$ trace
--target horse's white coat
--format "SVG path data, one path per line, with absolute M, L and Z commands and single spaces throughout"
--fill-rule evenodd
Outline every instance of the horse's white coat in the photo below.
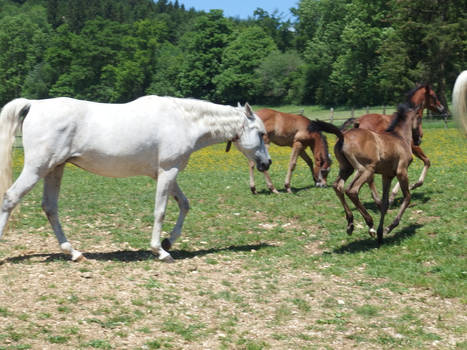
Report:
M 0 197 L 5 193 L 0 213 L 0 238 L 11 212 L 21 199 L 40 179 L 44 177 L 44 196 L 42 205 L 52 226 L 61 248 L 76 260 L 82 256 L 79 251 L 74 250 L 66 238 L 59 223 L 57 205 L 59 189 L 65 163 L 70 162 L 86 170 L 103 176 L 122 177 L 145 175 L 158 180 L 156 195 L 155 220 L 151 243 L 152 250 L 163 260 L 171 260 L 170 255 L 161 247 L 160 238 L 161 228 L 169 194 L 175 198 L 180 208 L 180 214 L 169 240 L 171 244 L 180 236 L 184 218 L 189 208 L 188 201 L 176 182 L 177 173 L 186 167 L 190 154 L 201 148 L 217 143 L 233 140 L 237 147 L 247 158 L 256 162 L 259 169 L 267 170 L 271 161 L 262 139 L 265 130 L 262 121 L 254 114 L 249 106 L 241 107 L 224 106 L 198 100 L 151 96 L 146 96 L 126 104 L 107 104 L 84 101 L 68 98 L 59 98 L 40 100 L 16 99 L 5 105 L 0 115 L 0 187 Z M 15 131 L 20 125 L 20 114 L 26 114 L 23 126 L 23 141 L 25 160 L 23 171 L 11 188 L 11 150 Z
M 452 104 L 454 117 L 455 117 L 463 131 L 466 136 L 467 134 L 467 70 L 460 73 L 456 80 L 453 90 L 452 97 Z

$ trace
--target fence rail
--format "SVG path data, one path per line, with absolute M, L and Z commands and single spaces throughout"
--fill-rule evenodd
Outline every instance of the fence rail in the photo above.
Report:
M 324 113 L 320 112 L 320 118 L 329 120 L 331 123 L 334 122 L 345 121 L 350 118 L 358 117 L 365 114 L 374 113 L 380 113 L 375 108 L 370 111 L 370 107 L 356 109 L 354 108 L 348 111 L 337 111 L 331 107 L 329 111 L 329 115 L 327 118 L 323 118 L 323 114 Z M 434 114 L 430 111 L 424 112 L 423 121 L 438 120 L 443 120 L 447 126 L 447 121 L 452 119 L 451 115 L 446 115 Z M 313 115 L 305 115 L 305 109 L 301 109 L 297 111 L 289 112 L 289 113 L 301 115 L 313 119 Z M 391 114 L 390 110 L 396 110 L 393 108 L 388 108 L 384 105 L 380 114 Z

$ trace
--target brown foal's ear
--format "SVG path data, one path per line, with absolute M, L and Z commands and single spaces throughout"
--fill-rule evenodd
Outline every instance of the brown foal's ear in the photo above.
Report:
M 226 147 L 225 153 L 226 151 L 226 153 L 229 152 L 232 144 L 232 141 L 228 141 Z

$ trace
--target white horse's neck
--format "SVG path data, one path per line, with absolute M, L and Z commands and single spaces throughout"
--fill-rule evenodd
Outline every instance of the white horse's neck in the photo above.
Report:
M 191 131 L 192 136 L 196 139 L 195 149 L 199 149 L 214 144 L 232 140 L 240 136 L 243 130 L 245 119 L 245 115 L 241 109 L 236 107 L 220 105 L 204 101 L 185 99 L 176 99 L 177 105 L 183 109 L 184 115 L 187 121 L 192 124 Z

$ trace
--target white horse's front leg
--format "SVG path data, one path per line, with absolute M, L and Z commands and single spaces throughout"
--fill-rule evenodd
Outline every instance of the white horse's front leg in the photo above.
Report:
M 184 220 L 190 208 L 188 200 L 180 188 L 177 182 L 174 182 L 172 194 L 177 203 L 179 207 L 179 215 L 176 224 L 170 234 L 170 238 L 162 240 L 162 248 L 166 251 L 170 249 L 177 239 L 180 237 Z
M 178 172 L 178 168 L 174 168 L 167 170 L 161 170 L 158 176 L 155 202 L 154 219 L 154 224 L 151 242 L 151 248 L 154 254 L 158 256 L 160 261 L 173 262 L 173 259 L 167 251 L 162 248 L 160 238 L 162 229 L 162 225 L 167 207 L 168 197 L 173 190 Z

